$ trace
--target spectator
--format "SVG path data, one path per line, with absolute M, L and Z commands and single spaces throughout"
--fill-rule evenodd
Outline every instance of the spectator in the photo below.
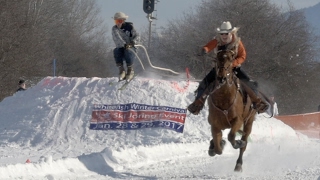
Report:
M 18 82 L 19 87 L 16 92 L 21 91 L 27 90 L 26 89 L 26 87 L 25 80 L 21 80 L 23 79 L 19 80 L 19 84 Z
M 267 111 L 267 112 L 270 116 L 274 115 L 272 116 L 278 116 L 279 114 L 277 104 L 274 99 L 274 95 L 271 95 L 269 98 L 271 102 L 272 104 L 273 102 L 273 115 L 272 112 L 271 106 L 270 105 Z

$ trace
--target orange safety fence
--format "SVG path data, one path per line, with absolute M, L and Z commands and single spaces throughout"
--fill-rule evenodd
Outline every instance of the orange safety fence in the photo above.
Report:
M 276 116 L 275 117 L 275 118 L 280 120 L 291 127 L 296 130 L 304 130 L 312 128 L 312 129 L 315 128 L 315 129 L 320 128 L 320 112 L 318 112 L 314 113 L 300 114 L 294 115 Z
M 301 133 L 306 135 L 311 138 L 319 138 L 320 140 L 320 112 L 315 112 L 317 113 L 298 114 L 296 115 L 276 116 L 274 117 L 284 122 L 286 124 L 291 127 L 295 130 Z

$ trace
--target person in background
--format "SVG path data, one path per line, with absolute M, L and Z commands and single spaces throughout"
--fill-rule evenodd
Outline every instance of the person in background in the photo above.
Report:
M 117 12 L 114 16 L 115 25 L 112 28 L 112 36 L 116 47 L 113 52 L 116 64 L 119 69 L 119 80 L 130 80 L 132 79 L 134 75 L 133 66 L 133 61 L 135 57 L 135 54 L 136 50 L 135 46 L 138 36 L 139 36 L 131 22 L 125 22 L 128 18 L 128 16 L 122 12 Z M 124 59 L 126 62 L 127 70 L 126 72 L 123 63 Z
M 204 55 L 212 51 L 216 57 L 218 51 L 223 50 L 231 50 L 235 51 L 236 56 L 233 62 L 233 70 L 238 78 L 248 87 L 248 94 L 253 102 L 254 108 L 260 113 L 265 112 L 268 108 L 268 104 L 257 95 L 258 91 L 258 83 L 250 79 L 248 75 L 240 68 L 242 63 L 246 60 L 246 53 L 245 48 L 240 38 L 237 34 L 239 27 L 233 27 L 229 21 L 226 21 L 221 24 L 220 28 L 217 28 L 217 36 L 212 40 L 207 43 L 202 49 L 201 55 Z M 197 115 L 202 110 L 207 97 L 210 94 L 208 89 L 210 84 L 214 84 L 216 77 L 216 71 L 214 67 L 199 84 L 199 85 L 196 91 L 197 95 L 193 103 L 190 104 L 187 108 L 192 114 Z
M 271 95 L 269 98 L 270 100 L 273 104 L 273 113 L 270 105 L 267 111 L 267 114 L 271 115 L 270 116 L 274 115 L 272 116 L 278 116 L 279 114 L 277 104 L 274 99 L 274 95 Z
M 21 80 L 23 79 L 19 80 L 18 84 L 19 86 L 19 87 L 16 92 L 21 91 L 27 90 L 26 89 L 26 87 L 25 80 Z

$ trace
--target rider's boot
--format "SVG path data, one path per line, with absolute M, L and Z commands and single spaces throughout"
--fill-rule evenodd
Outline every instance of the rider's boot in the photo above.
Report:
M 257 113 L 262 113 L 266 111 L 267 110 L 269 106 L 267 102 L 266 102 L 258 96 L 257 83 L 254 81 L 250 80 L 250 81 L 242 83 L 245 90 L 248 94 L 253 104 L 253 108 L 257 110 L 259 112 Z
M 203 109 L 204 105 L 205 102 L 209 93 L 209 89 L 204 81 L 201 81 L 196 91 L 196 97 L 194 101 L 186 108 L 190 111 L 189 112 L 195 115 L 198 115 L 201 110 Z
M 117 65 L 119 69 L 119 79 L 120 81 L 125 79 L 126 73 L 125 72 L 125 68 L 124 70 L 123 64 L 119 63 Z

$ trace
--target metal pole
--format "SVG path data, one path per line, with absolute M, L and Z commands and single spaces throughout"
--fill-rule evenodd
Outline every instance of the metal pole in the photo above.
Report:
M 53 62 L 53 77 L 55 77 L 56 65 L 56 59 L 54 59 Z
M 149 50 L 150 48 L 151 34 L 152 22 L 152 18 L 151 20 L 152 14 L 148 14 L 149 26 L 149 33 L 148 46 Z

